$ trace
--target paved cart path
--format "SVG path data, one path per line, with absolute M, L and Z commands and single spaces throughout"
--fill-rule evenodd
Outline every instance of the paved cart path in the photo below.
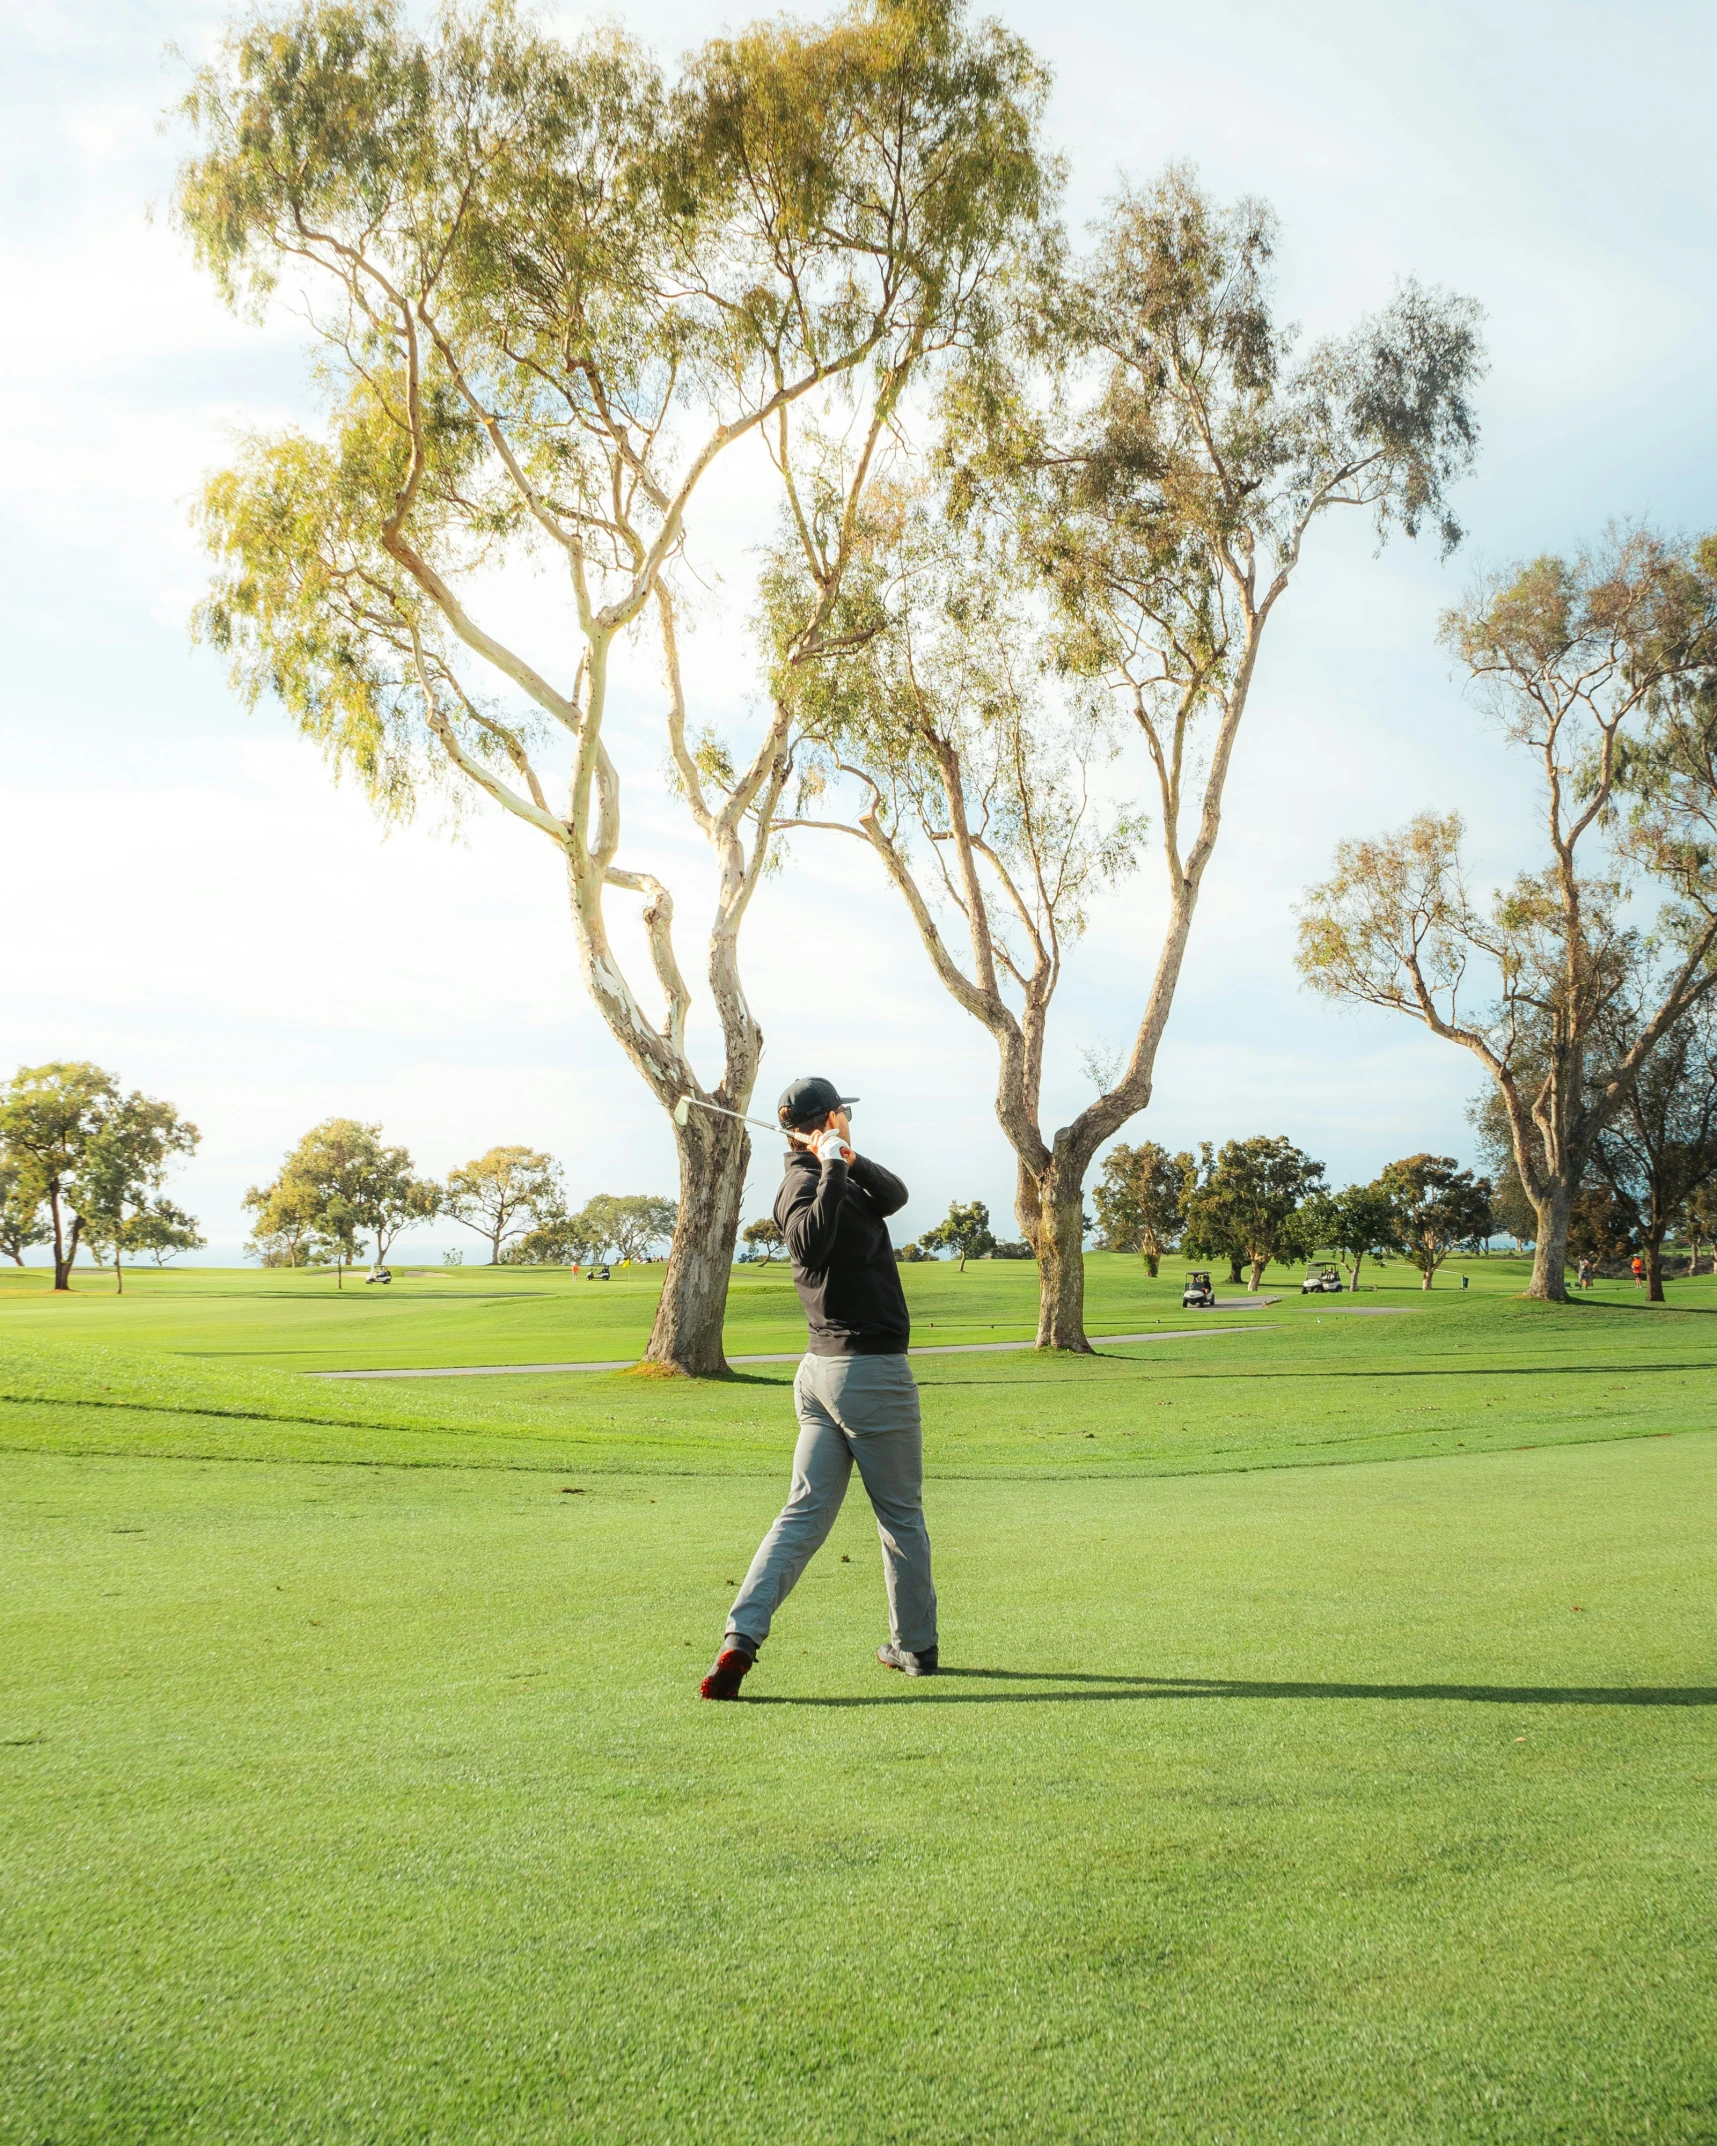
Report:
M 371 1369 L 323 1372 L 307 1374 L 322 1379 L 389 1379 L 526 1375 L 571 1372 L 606 1372 L 632 1369 L 638 1358 L 616 1360 L 401 1369 Z M 1114 1344 L 1148 1342 L 1254 1331 L 1276 1322 L 1250 1322 L 1245 1326 L 1200 1327 L 1191 1329 L 1091 1336 L 1093 1342 Z M 947 1344 L 911 1349 L 911 1356 L 1008 1352 L 1035 1348 L 1035 1341 L 1021 1340 L 972 1344 Z M 798 1362 L 803 1350 L 783 1353 L 732 1356 L 728 1360 L 732 1366 Z

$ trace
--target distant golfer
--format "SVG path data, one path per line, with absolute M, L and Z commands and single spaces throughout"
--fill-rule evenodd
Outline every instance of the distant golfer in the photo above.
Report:
M 937 1608 L 922 1500 L 922 1438 L 918 1392 L 907 1362 L 909 1316 L 885 1220 L 909 1198 L 906 1186 L 888 1170 L 851 1149 L 850 1099 L 823 1078 L 794 1080 L 779 1100 L 778 1115 L 790 1146 L 774 1212 L 789 1249 L 794 1281 L 809 1322 L 809 1344 L 793 1384 L 799 1425 L 789 1499 L 758 1550 L 728 1617 L 722 1650 L 700 1688 L 706 1699 L 735 1699 L 770 1630 L 774 1614 L 834 1525 L 855 1461 L 878 1521 L 892 1640 L 876 1652 L 880 1663 L 911 1676 L 934 1675 L 938 1666 Z

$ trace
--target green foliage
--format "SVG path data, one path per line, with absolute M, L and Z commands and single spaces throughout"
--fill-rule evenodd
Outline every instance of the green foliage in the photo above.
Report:
M 181 1120 L 173 1106 L 135 1091 L 124 1095 L 114 1076 L 87 1062 L 58 1062 L 18 1071 L 0 1095 L 0 1193 L 8 1235 L 0 1243 L 22 1265 L 21 1250 L 30 1242 L 52 1242 L 56 1289 L 65 1289 L 80 1243 L 88 1242 L 93 1252 L 112 1246 L 121 1259 L 136 1231 L 169 1232 L 195 1226 L 161 1198 L 161 1186 L 173 1158 L 193 1152 L 200 1137 L 195 1127 Z
M 1315 1190 L 1304 1202 L 1297 1225 L 1301 1254 L 1308 1258 L 1323 1250 L 1335 1251 L 1348 1271 L 1350 1288 L 1358 1289 L 1360 1269 L 1367 1257 L 1380 1266 L 1387 1264 L 1386 1254 L 1396 1247 L 1398 1219 L 1394 1195 L 1381 1183 L 1351 1184 L 1335 1195 Z
M 1241 1264 L 1251 1265 L 1250 1287 L 1256 1291 L 1270 1262 L 1300 1256 L 1303 1234 L 1299 1219 L 1302 1202 L 1321 1186 L 1323 1167 L 1282 1137 L 1257 1136 L 1247 1140 L 1226 1142 L 1217 1153 L 1208 1142 L 1201 1144 L 1199 1165 L 1185 1184 L 1183 1249 L 1190 1255 L 1229 1259 L 1232 1278 L 1238 1280 Z
M 1144 1259 L 1148 1274 L 1155 1280 L 1164 1254 L 1171 1250 L 1181 1227 L 1186 1184 L 1196 1171 L 1191 1154 L 1173 1155 L 1152 1141 L 1133 1147 L 1118 1144 L 1108 1153 L 1094 1199 L 1097 1222 L 1106 1249 L 1137 1253 Z
M 785 1234 L 772 1215 L 752 1221 L 741 1231 L 741 1240 L 755 1257 L 768 1264 L 785 1245 Z
M 1568 1255 L 1571 1261 L 1590 1260 L 1599 1268 L 1613 1268 L 1627 1260 L 1636 1248 L 1635 1225 L 1637 1220 L 1631 1206 L 1619 1200 L 1610 1185 L 1600 1182 L 1583 1186 L 1573 1202 L 1567 1244 Z
M 417 1179 L 406 1148 L 383 1145 L 380 1126 L 336 1117 L 313 1128 L 284 1159 L 280 1173 L 271 1185 L 247 1191 L 244 1204 L 256 1217 L 251 1248 L 265 1266 L 334 1263 L 343 1282 L 343 1267 L 361 1256 L 367 1236 L 374 1234 L 378 1264 L 397 1232 L 440 1211 L 440 1189 Z
M 575 1213 L 544 1209 L 536 1226 L 525 1234 L 514 1252 L 502 1256 L 524 1263 L 581 1264 L 615 1260 L 637 1260 L 672 1238 L 677 1217 L 677 1202 L 663 1197 L 643 1195 L 619 1196 L 598 1194 Z
M 550 1228 L 565 1215 L 560 1168 L 548 1154 L 517 1144 L 497 1146 L 450 1172 L 440 1196 L 440 1211 L 483 1237 L 490 1245 L 492 1265 L 500 1262 L 507 1247 L 532 1229 Z
M 1436 1272 L 1456 1247 L 1474 1245 L 1490 1232 L 1492 1187 L 1489 1180 L 1459 1166 L 1454 1158 L 1421 1153 L 1387 1165 L 1376 1182 L 1395 1205 L 1394 1246 L 1421 1275 L 1423 1288 L 1430 1289 Z
M 112 1249 L 118 1287 L 123 1288 L 123 1258 L 128 1249 L 192 1249 L 202 1241 L 191 1218 L 163 1198 L 161 1188 L 173 1159 L 193 1153 L 201 1140 L 197 1128 L 181 1120 L 173 1105 L 135 1093 L 114 1103 L 87 1149 L 80 1178 L 80 1210 L 86 1234 L 94 1244 Z
M 1046 81 L 1026 47 L 991 24 L 969 29 L 950 0 L 878 0 L 816 30 L 775 22 L 701 48 L 672 89 L 638 48 L 610 29 L 560 43 L 504 4 L 445 16 L 424 36 L 400 7 L 315 1 L 282 18 L 237 21 L 181 107 L 199 142 L 178 177 L 177 217 L 230 303 L 260 311 L 287 272 L 323 283 L 328 434 L 257 440 L 205 492 L 200 522 L 217 570 L 198 630 L 229 654 L 246 693 L 275 695 L 386 813 L 409 810 L 421 768 L 450 754 L 473 780 L 492 767 L 525 777 L 526 729 L 459 682 L 454 657 L 474 647 L 556 722 L 576 721 L 574 699 L 471 626 L 456 591 L 467 576 L 559 543 L 573 564 L 584 630 L 605 640 L 646 602 L 697 482 L 715 454 L 770 412 L 868 369 L 890 405 L 926 354 L 986 332 L 989 283 L 1046 203 L 1035 133 Z
M 958 1255 L 959 1271 L 963 1272 L 968 1258 L 981 1258 L 991 1251 L 995 1242 L 991 1229 L 988 1209 L 984 1202 L 960 1203 L 954 1202 L 942 1222 L 919 1234 L 919 1245 L 928 1252 L 945 1251 Z
M 1707 1000 L 1677 1023 L 1632 1082 L 1620 1110 L 1599 1135 L 1593 1149 L 1592 1169 L 1627 1217 L 1628 1234 L 1646 1252 L 1651 1290 L 1661 1296 L 1660 1254 L 1665 1238 L 1699 1190 L 1717 1181 L 1717 1013 Z
M 23 1266 L 23 1253 L 32 1246 L 48 1241 L 51 1233 L 43 1215 L 40 1193 L 27 1184 L 25 1174 L 19 1165 L 0 1152 L 0 1254 L 10 1258 L 15 1265 Z

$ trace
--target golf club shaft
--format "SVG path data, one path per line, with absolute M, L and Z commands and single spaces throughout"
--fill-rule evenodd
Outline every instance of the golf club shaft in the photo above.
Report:
M 688 1096 L 683 1099 L 690 1105 L 717 1114 L 725 1115 L 762 1130 L 780 1134 L 783 1128 L 778 1124 L 772 1125 L 765 1121 L 761 1121 L 695 1097 Z

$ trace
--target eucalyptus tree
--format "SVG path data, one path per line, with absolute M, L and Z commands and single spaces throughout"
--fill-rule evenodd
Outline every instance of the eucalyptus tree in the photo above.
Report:
M 1432 1289 L 1436 1272 L 1455 1248 L 1484 1238 L 1491 1224 L 1492 1183 L 1461 1167 L 1453 1157 L 1420 1153 L 1386 1165 L 1376 1183 L 1393 1205 L 1392 1247 L 1421 1274 L 1422 1289 Z
M 1687 1218 L 1689 1202 L 1717 1177 L 1717 1005 L 1707 999 L 1671 1030 L 1628 1087 L 1620 1109 L 1597 1136 L 1592 1155 L 1593 1173 L 1627 1217 L 1630 1234 L 1643 1255 L 1649 1301 L 1663 1302 L 1662 1247 L 1672 1228 Z
M 1549 556 L 1489 573 L 1443 621 L 1442 635 L 1507 738 L 1535 762 L 1545 861 L 1484 902 L 1469 890 L 1459 814 L 1419 813 L 1397 834 L 1340 844 L 1330 878 L 1308 891 L 1301 913 L 1299 965 L 1308 985 L 1326 995 L 1400 1012 L 1475 1055 L 1495 1082 L 1520 1184 L 1538 1219 L 1529 1296 L 1565 1300 L 1569 1221 L 1591 1154 L 1666 1037 L 1717 989 L 1717 537 L 1690 544 L 1632 526 L 1570 559 Z M 1663 906 L 1649 929 L 1637 906 L 1655 895 Z
M 1368 1184 L 1352 1184 L 1335 1193 L 1315 1193 L 1306 1200 L 1301 1215 L 1301 1250 L 1308 1258 L 1320 1251 L 1333 1250 L 1348 1278 L 1349 1290 L 1359 1291 L 1361 1266 L 1368 1257 L 1379 1266 L 1387 1264 L 1387 1255 L 1397 1247 L 1398 1215 L 1395 1198 L 1379 1181 Z
M 1459 538 L 1447 494 L 1471 462 L 1477 432 L 1469 398 L 1482 369 L 1474 305 L 1409 284 L 1378 314 L 1300 354 L 1271 307 L 1274 218 L 1257 202 L 1220 207 L 1179 167 L 1148 188 L 1125 190 L 1103 220 L 1090 258 L 1068 278 L 1049 261 L 1017 340 L 985 343 L 949 384 L 941 459 L 965 557 L 958 573 L 923 564 L 924 545 L 896 539 L 862 591 L 850 587 L 848 632 L 831 634 L 819 713 L 831 789 L 801 816 L 867 838 L 911 914 L 938 978 L 998 1047 L 997 1118 L 1017 1157 L 1016 1213 L 1040 1267 L 1039 1346 L 1083 1351 L 1083 1186 L 1096 1152 L 1147 1104 L 1266 631 L 1319 520 L 1344 507 L 1369 517 L 1378 536 L 1430 527 L 1447 549 Z M 1153 836 L 1167 884 L 1168 910 L 1125 1064 L 1065 1126 L 1044 1124 L 1040 1089 L 1050 1003 L 1093 896 L 1145 859 L 1147 821 L 1119 803 L 1098 811 L 1114 722 L 1143 748 L 1159 807 Z M 1023 657 L 1034 645 L 1061 673 L 1056 692 Z
M 1119 1144 L 1109 1150 L 1094 1196 L 1095 1213 L 1107 1247 L 1115 1251 L 1135 1251 L 1143 1258 L 1150 1279 L 1158 1276 L 1162 1257 L 1178 1239 L 1187 1180 L 1196 1174 L 1191 1153 L 1172 1154 L 1158 1143 L 1145 1141 L 1135 1147 Z
M 789 663 L 817 655 L 846 567 L 857 497 L 917 375 L 986 331 L 988 286 L 1039 213 L 1044 177 L 1034 140 L 1044 81 L 1027 48 L 992 25 L 967 26 L 957 0 L 868 0 L 819 28 L 776 21 L 696 51 L 674 84 L 613 30 L 558 43 L 500 5 L 445 16 L 420 38 L 395 0 L 312 0 L 287 16 L 242 18 L 185 102 L 202 144 L 181 175 L 177 208 L 201 259 L 236 306 L 299 293 L 317 327 L 330 407 L 325 431 L 254 439 L 203 495 L 202 524 L 217 567 L 200 622 L 250 696 L 272 695 L 387 814 L 405 812 L 428 770 L 480 791 L 562 854 L 583 980 L 605 1022 L 667 1112 L 684 1093 L 745 1110 L 764 1041 L 740 981 L 738 934 L 762 873 L 791 752 L 790 707 L 779 699 L 739 750 L 700 722 L 680 656 L 696 507 L 716 466 L 747 439 L 766 447 L 799 536 L 807 586 Z M 673 782 L 717 872 L 705 960 L 722 1061 L 706 1087 L 687 1048 L 690 1002 L 669 886 L 626 848 L 611 692 L 617 649 L 646 635 L 662 662 L 664 735 Z M 689 1373 L 722 1369 L 721 1322 L 749 1147 L 736 1119 L 698 1110 L 676 1127 L 681 1218 L 647 1355 Z M 555 615 L 538 632 L 512 631 L 501 583 L 546 566 Z M 642 992 L 611 937 L 609 894 L 635 896 L 654 982 Z M 830 492 L 804 442 L 831 421 L 856 443 L 850 484 Z
M 1320 1210 L 1314 1206 L 1311 1217 L 1302 1221 L 1302 1210 L 1323 1192 L 1323 1166 L 1281 1136 L 1258 1136 L 1226 1143 L 1216 1152 L 1210 1143 L 1201 1143 L 1199 1164 L 1188 1176 L 1183 1196 L 1183 1244 L 1188 1253 L 1229 1259 L 1231 1280 L 1240 1281 L 1242 1267 L 1249 1267 L 1248 1290 L 1256 1294 L 1268 1265 L 1316 1248 L 1306 1242 L 1308 1231 L 1315 1236 Z
M 257 1215 L 253 1243 L 267 1264 L 298 1264 L 302 1252 L 308 1264 L 334 1262 L 337 1268 L 337 1287 L 343 1288 L 344 1267 L 360 1258 L 367 1237 L 374 1234 L 378 1263 L 398 1230 L 441 1211 L 440 1191 L 415 1179 L 411 1157 L 404 1147 L 383 1145 L 379 1125 L 334 1117 L 311 1128 L 285 1157 L 274 1183 L 248 1191 L 243 1204 Z
M 107 1246 L 113 1252 L 116 1293 L 123 1293 L 124 1258 L 127 1250 L 143 1250 L 170 1240 L 183 1247 L 187 1233 L 192 1243 L 200 1243 L 193 1220 L 163 1197 L 162 1187 L 173 1160 L 194 1153 L 201 1140 L 198 1129 L 181 1118 L 173 1104 L 135 1092 L 114 1100 L 86 1149 L 79 1175 L 79 1215 L 92 1248 Z
M 55 1291 L 67 1291 L 78 1248 L 87 1243 L 94 1257 L 110 1245 L 115 1250 L 118 1287 L 123 1290 L 123 1254 L 151 1214 L 177 1222 L 190 1220 L 159 1197 L 173 1159 L 194 1152 L 201 1136 L 169 1103 L 134 1091 L 125 1093 L 112 1073 L 88 1062 L 56 1062 L 19 1070 L 0 1092 L 0 1195 L 17 1221 L 16 1259 L 26 1243 L 46 1240 L 52 1247 Z
M 0 1093 L 0 1150 L 14 1174 L 10 1201 L 21 1212 L 46 1216 L 45 1241 L 51 1244 L 55 1292 L 69 1291 L 70 1275 L 86 1225 L 80 1211 L 86 1169 L 103 1131 L 124 1099 L 113 1075 L 88 1062 L 52 1062 L 38 1067 L 20 1067 Z
M 511 1243 L 532 1229 L 547 1226 L 564 1211 L 561 1171 L 554 1159 L 546 1153 L 515 1144 L 497 1146 L 450 1171 L 439 1198 L 439 1211 L 480 1235 L 490 1245 L 490 1264 L 501 1264 Z
M 968 1203 L 953 1202 L 942 1222 L 920 1233 L 918 1244 L 930 1251 L 948 1251 L 958 1257 L 958 1271 L 963 1272 L 968 1258 L 983 1257 L 990 1253 L 995 1245 L 987 1205 L 979 1201 Z

